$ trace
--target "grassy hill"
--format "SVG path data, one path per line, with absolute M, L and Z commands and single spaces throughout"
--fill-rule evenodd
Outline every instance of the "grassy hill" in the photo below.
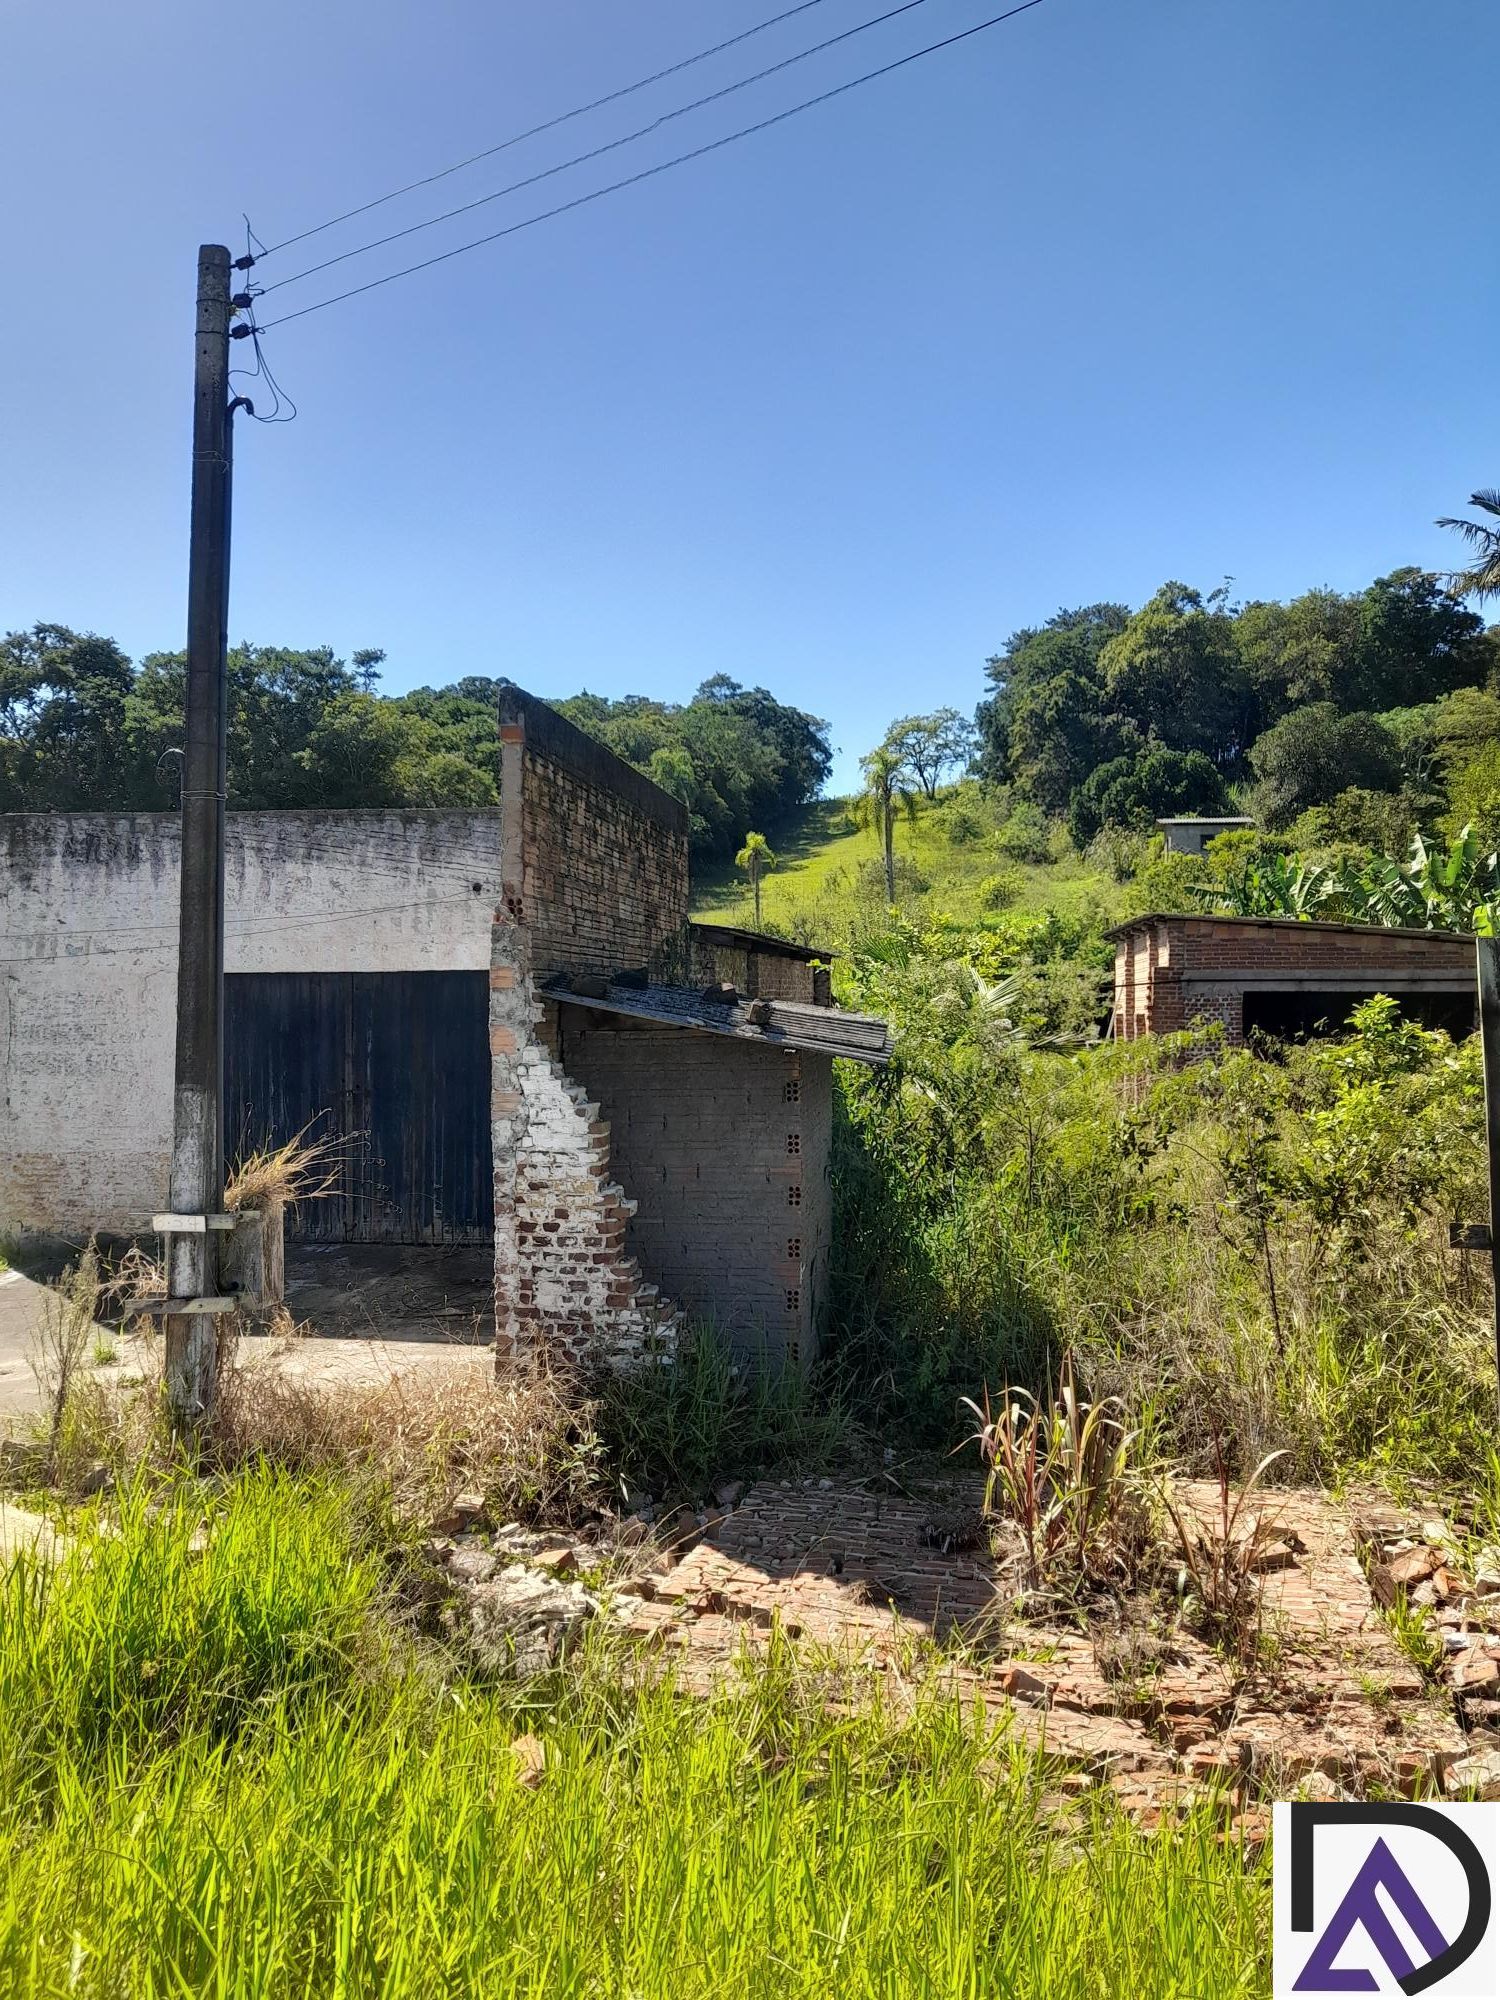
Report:
M 936 801 L 919 800 L 896 824 L 897 902 L 903 913 L 922 923 L 942 919 L 983 929 L 1004 913 L 1054 910 L 1063 916 L 1113 922 L 1122 914 L 1123 892 L 1107 874 L 1073 852 L 1065 837 L 968 782 L 945 789 Z M 818 801 L 769 837 L 779 862 L 763 883 L 761 927 L 770 932 L 835 945 L 845 940 L 862 915 L 884 910 L 885 900 L 879 838 L 873 823 L 861 824 L 857 800 L 835 799 Z M 694 868 L 693 914 L 707 920 L 748 925 L 754 922 L 753 898 L 744 877 L 728 862 Z

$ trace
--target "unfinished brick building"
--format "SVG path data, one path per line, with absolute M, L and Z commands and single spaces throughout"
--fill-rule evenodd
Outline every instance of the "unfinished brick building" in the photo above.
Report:
M 668 1333 L 684 1312 L 716 1323 L 733 1343 L 805 1360 L 815 1352 L 826 1296 L 832 1220 L 829 1174 L 833 1058 L 883 1064 L 889 1052 L 884 1024 L 832 1008 L 818 953 L 788 943 L 688 922 L 687 810 L 542 703 L 512 688 L 501 698 L 501 901 L 493 931 L 490 1009 L 496 1209 L 497 1324 L 502 1352 L 612 1350 L 631 1355 Z
M 1474 939 L 1454 933 L 1275 918 L 1150 914 L 1115 929 L 1115 991 L 1112 1031 L 1117 1040 L 1178 1031 L 1198 1022 L 1218 1022 L 1232 1046 L 1256 1031 L 1287 1039 L 1341 1026 L 1356 1005 L 1378 992 L 1393 996 L 1412 1017 L 1462 1036 L 1477 1025 Z
M 499 704 L 499 810 L 231 814 L 227 822 L 225 1132 L 230 1152 L 311 1129 L 338 1143 L 339 1179 L 330 1196 L 303 1208 L 292 1228 L 310 1243 L 493 1247 L 499 1354 L 634 1355 L 670 1345 L 684 1316 L 713 1323 L 738 1351 L 805 1361 L 816 1351 L 827 1293 L 832 1217 L 829 1176 L 834 1058 L 879 1065 L 889 1058 L 884 1024 L 831 1006 L 826 966 L 807 948 L 689 920 L 687 810 L 543 703 L 508 686 Z M 167 1202 L 180 822 L 176 814 L 0 817 L 0 1229 L 82 1240 L 95 1231 L 138 1234 Z

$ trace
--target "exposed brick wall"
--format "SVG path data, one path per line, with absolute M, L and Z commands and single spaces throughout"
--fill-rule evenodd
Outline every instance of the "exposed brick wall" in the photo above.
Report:
M 490 1001 L 497 1357 L 501 1363 L 542 1359 L 630 1361 L 649 1351 L 671 1353 L 678 1319 L 676 1308 L 643 1274 L 624 1238 L 632 1205 L 613 1175 L 608 1122 L 558 1060 L 555 1012 L 536 998 L 536 978 L 557 971 L 606 973 L 645 962 L 686 923 L 687 815 L 681 806 L 533 697 L 509 687 L 500 700 L 501 902 L 494 915 Z
M 728 932 L 724 937 L 714 936 L 715 926 L 694 923 L 688 927 L 689 956 L 684 976 L 689 984 L 729 983 L 743 996 L 826 1005 L 832 1001 L 827 968 L 815 968 L 810 958 L 771 948 L 760 949 Z
M 649 964 L 686 923 L 688 900 L 688 817 L 685 807 L 551 709 L 518 689 L 505 689 L 500 704 L 502 818 L 506 821 L 508 859 L 514 862 L 513 912 L 530 927 L 532 964 L 539 979 L 559 971 L 602 975 Z
M 643 1276 L 624 1239 L 632 1205 L 612 1175 L 609 1127 L 585 1091 L 570 1080 L 553 1054 L 545 1004 L 536 1000 L 528 967 L 528 938 L 503 908 L 495 914 L 490 980 L 491 1122 L 495 1178 L 495 1247 L 497 1358 L 501 1362 L 553 1359 L 626 1362 L 673 1350 L 679 1314 Z
M 1246 993 L 1305 992 L 1345 996 L 1386 990 L 1396 996 L 1467 992 L 1475 980 L 1473 939 L 1448 933 L 1229 917 L 1151 916 L 1125 927 L 1116 935 L 1115 1036 L 1126 1040 L 1144 1033 L 1169 1033 L 1203 1021 L 1220 1021 L 1231 1043 L 1243 1041 Z
M 610 1129 L 614 1170 L 637 1205 L 626 1236 L 642 1267 L 689 1315 L 713 1320 L 739 1353 L 808 1361 L 815 1352 L 827 1286 L 830 1233 L 831 1062 L 827 1059 L 565 1006 L 558 1010 L 564 1069 L 597 1099 Z

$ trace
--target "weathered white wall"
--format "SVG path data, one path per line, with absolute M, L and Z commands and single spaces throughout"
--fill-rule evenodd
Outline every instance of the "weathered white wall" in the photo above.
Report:
M 30 1229 L 82 1238 L 92 1230 L 138 1231 L 166 1204 L 175 1023 L 180 821 L 176 815 L 0 815 L 0 1233 Z M 499 887 L 499 812 L 390 810 L 334 813 L 292 812 L 230 815 L 227 846 L 226 967 L 229 972 L 483 970 L 490 965 L 490 929 Z

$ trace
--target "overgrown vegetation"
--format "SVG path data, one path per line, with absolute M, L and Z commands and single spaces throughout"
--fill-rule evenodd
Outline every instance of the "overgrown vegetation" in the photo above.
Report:
M 933 1684 L 899 1713 L 872 1702 L 828 1708 L 824 1675 L 781 1645 L 707 1706 L 638 1675 L 607 1641 L 586 1649 L 563 1673 L 525 1688 L 473 1679 L 405 1633 L 391 1612 L 392 1551 L 377 1520 L 334 1487 L 246 1471 L 217 1494 L 183 1489 L 127 1497 L 117 1522 L 56 1569 L 12 1568 L 0 1638 L 0 1984 L 13 1993 L 213 1993 L 228 2000 L 371 1994 L 697 1995 L 1010 1993 L 1036 2000 L 1155 1994 L 1223 2000 L 1264 1990 L 1268 1941 L 1268 1871 L 1199 1815 L 1178 1835 L 1144 1836 L 1104 1796 L 1064 1810 L 1042 1765 L 1011 1749 Z
M 952 1436 L 954 1397 L 1005 1380 L 1044 1384 L 1070 1349 L 1089 1397 L 1117 1394 L 1162 1451 L 1205 1465 L 1219 1425 L 1240 1471 L 1280 1449 L 1282 1475 L 1335 1481 L 1361 1466 L 1421 1477 L 1460 1476 L 1479 1459 L 1493 1423 L 1493 1375 L 1484 1280 L 1446 1246 L 1447 1221 L 1484 1208 L 1479 1050 L 1403 1021 L 1389 999 L 1364 1004 L 1345 1038 L 1264 1056 L 1225 1048 L 1213 1033 L 1054 1054 L 1005 1036 L 984 1009 L 957 1000 L 934 1019 L 935 968 L 856 958 L 853 989 L 902 1029 L 891 1072 L 845 1078 L 837 1164 L 843 1215 L 836 1291 L 843 1363 L 867 1388 L 872 1421 L 915 1428 L 936 1443 Z

